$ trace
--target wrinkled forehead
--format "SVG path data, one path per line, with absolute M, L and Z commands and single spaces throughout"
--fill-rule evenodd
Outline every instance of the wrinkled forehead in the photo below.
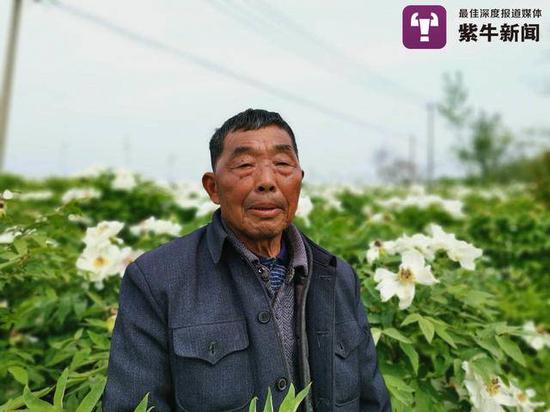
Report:
M 279 153 L 287 153 L 291 155 L 295 154 L 291 138 L 286 131 L 276 126 L 271 126 L 255 130 L 249 130 L 245 131 L 241 130 L 232 131 L 225 137 L 223 150 L 224 156 L 229 159 L 244 154 L 256 155 L 265 152 L 274 154 Z

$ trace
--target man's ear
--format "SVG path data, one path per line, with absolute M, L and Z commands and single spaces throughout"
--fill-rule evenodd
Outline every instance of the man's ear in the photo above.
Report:
M 220 205 L 219 197 L 217 189 L 216 177 L 213 172 L 205 172 L 202 177 L 202 184 L 204 188 L 208 194 L 211 200 L 216 204 Z

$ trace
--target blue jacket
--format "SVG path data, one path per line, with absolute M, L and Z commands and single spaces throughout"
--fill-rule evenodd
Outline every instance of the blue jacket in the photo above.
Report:
M 244 258 L 227 241 L 227 234 L 214 217 L 209 224 L 145 253 L 128 266 L 121 283 L 118 313 L 113 331 L 106 385 L 102 406 L 104 412 L 124 412 L 133 410 L 148 391 L 150 404 L 156 412 L 175 411 L 207 412 L 247 411 L 252 396 L 258 396 L 258 410 L 262 410 L 270 386 L 276 411 L 289 388 L 283 349 L 273 322 L 269 299 L 263 285 Z M 311 393 L 301 409 L 306 412 L 351 411 L 391 411 L 390 400 L 385 384 L 378 368 L 375 347 L 360 295 L 358 278 L 352 267 L 345 261 L 322 248 L 300 232 L 308 254 L 308 272 L 295 277 L 297 319 L 296 323 L 301 383 L 297 391 L 312 381 Z

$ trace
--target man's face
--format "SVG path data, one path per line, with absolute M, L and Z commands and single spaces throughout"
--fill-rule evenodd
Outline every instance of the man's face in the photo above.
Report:
M 225 137 L 223 151 L 216 165 L 216 173 L 206 172 L 203 177 L 203 184 L 213 202 L 220 205 L 223 218 L 236 231 L 250 239 L 263 239 L 276 237 L 291 223 L 297 208 L 303 174 L 290 137 L 287 132 L 277 126 L 270 126 L 256 130 L 231 132 Z

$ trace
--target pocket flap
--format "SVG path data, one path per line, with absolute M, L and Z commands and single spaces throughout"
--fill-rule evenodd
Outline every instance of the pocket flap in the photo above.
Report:
M 215 364 L 229 353 L 245 349 L 249 344 L 248 336 L 246 328 L 246 320 L 238 320 L 209 324 L 202 324 L 176 328 L 173 329 L 173 350 L 176 355 L 184 357 L 197 358 L 207 361 L 211 364 Z
M 335 347 L 335 353 L 344 359 L 366 338 L 366 334 L 359 326 L 355 320 L 350 320 L 335 325 L 335 334 L 336 338 Z

